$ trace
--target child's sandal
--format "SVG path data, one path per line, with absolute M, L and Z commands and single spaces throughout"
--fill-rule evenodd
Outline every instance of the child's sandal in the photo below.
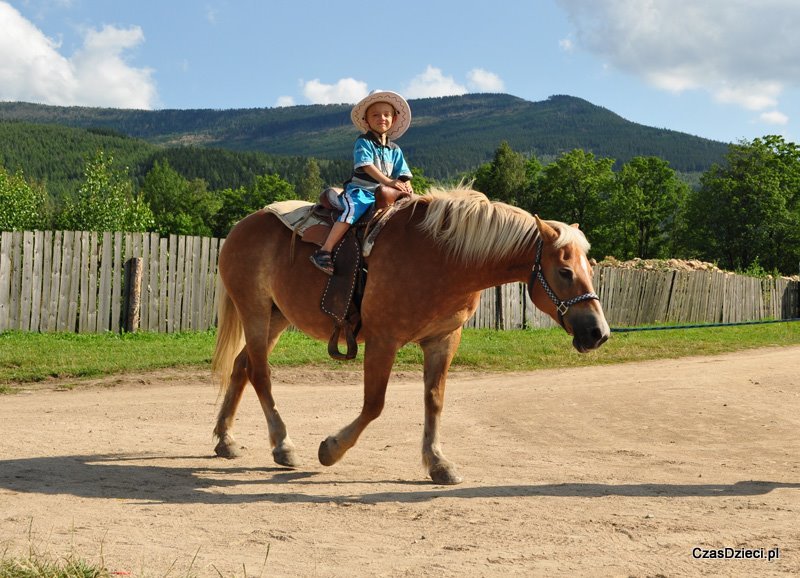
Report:
M 334 267 L 331 254 L 330 252 L 318 249 L 311 255 L 310 259 L 313 265 L 327 275 L 331 276 L 334 272 Z

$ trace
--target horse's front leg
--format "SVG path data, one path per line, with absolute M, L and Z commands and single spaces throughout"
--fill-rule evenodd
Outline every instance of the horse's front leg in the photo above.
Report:
M 425 411 L 424 434 L 422 448 L 422 459 L 434 483 L 452 485 L 461 483 L 463 479 L 457 472 L 456 466 L 445 457 L 441 448 L 439 429 L 444 402 L 446 379 L 450 364 L 460 343 L 461 335 L 461 328 L 443 337 L 426 340 L 420 343 L 424 354 L 424 390 Z
M 348 450 L 355 445 L 359 437 L 368 424 L 381 414 L 384 404 L 386 388 L 390 377 L 391 371 L 399 346 L 392 342 L 380 341 L 376 339 L 367 339 L 365 346 L 364 369 L 364 399 L 362 409 L 358 417 L 336 434 L 325 439 L 320 445 L 318 453 L 319 460 L 322 465 L 329 466 L 339 461 Z

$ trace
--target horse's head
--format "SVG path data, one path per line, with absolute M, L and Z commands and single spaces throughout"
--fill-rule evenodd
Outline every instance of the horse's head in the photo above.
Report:
M 592 269 L 587 257 L 588 243 L 575 224 L 572 228 L 559 223 L 551 225 L 535 216 L 536 225 L 539 232 L 535 261 L 528 284 L 529 295 L 534 304 L 560 324 L 573 338 L 573 346 L 581 353 L 598 348 L 609 338 L 610 331 L 598 297 L 594 292 L 592 280 Z

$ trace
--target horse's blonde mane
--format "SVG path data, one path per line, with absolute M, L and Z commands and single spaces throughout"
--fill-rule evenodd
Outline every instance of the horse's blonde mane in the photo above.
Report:
M 504 203 L 491 201 L 482 193 L 464 188 L 451 190 L 434 189 L 416 199 L 413 205 L 426 204 L 428 208 L 419 228 L 430 236 L 454 257 L 468 263 L 479 265 L 490 259 L 500 259 L 514 255 L 530 244 L 538 234 L 534 218 L 524 210 Z M 578 229 L 557 221 L 545 221 L 560 233 L 555 244 L 557 248 L 574 242 L 584 253 L 588 252 L 589 243 Z

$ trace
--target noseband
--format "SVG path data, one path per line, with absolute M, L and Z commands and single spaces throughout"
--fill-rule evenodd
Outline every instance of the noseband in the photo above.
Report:
M 599 300 L 599 297 L 593 292 L 588 292 L 578 296 L 565 300 L 560 300 L 548 283 L 542 272 L 541 261 L 543 246 L 543 240 L 539 237 L 535 262 L 528 281 L 528 293 L 533 300 L 533 291 L 536 280 L 538 279 L 543 288 L 555 305 L 558 313 L 558 320 L 560 325 L 566 330 L 564 323 L 564 318 L 570 306 L 589 300 Z

